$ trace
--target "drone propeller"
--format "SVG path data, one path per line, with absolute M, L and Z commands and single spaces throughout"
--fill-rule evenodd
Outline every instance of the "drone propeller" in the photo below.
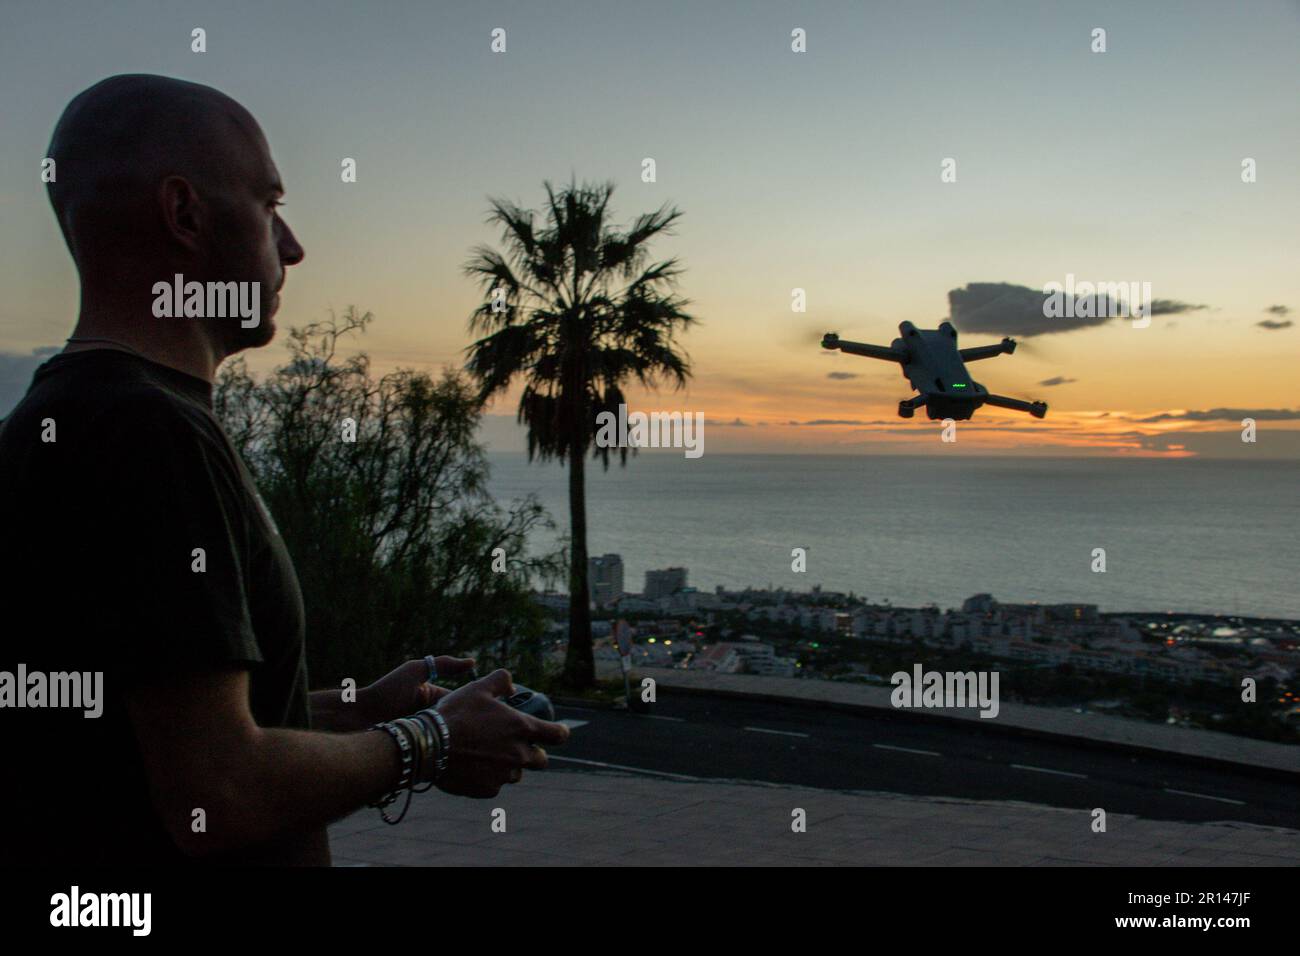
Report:
M 834 318 L 818 320 L 815 324 L 805 321 L 798 325 L 791 344 L 804 346 L 819 345 L 827 332 L 832 332 L 850 340 L 880 341 L 887 342 L 898 334 L 883 317 L 872 314 L 852 316 L 852 323 L 837 324 Z
M 1044 349 L 1038 341 L 1036 337 L 1029 339 L 1016 337 L 1017 351 L 1041 360 L 1050 360 L 1048 356 L 1048 350 Z

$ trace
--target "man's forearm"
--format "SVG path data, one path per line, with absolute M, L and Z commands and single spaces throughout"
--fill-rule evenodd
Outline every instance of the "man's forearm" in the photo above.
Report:
M 276 728 L 260 729 L 242 755 L 238 767 L 230 767 L 222 779 L 220 807 L 207 814 L 207 832 L 187 837 L 187 850 L 199 854 L 230 851 L 322 827 L 376 800 L 397 785 L 401 770 L 397 746 L 388 732 L 372 730 L 344 734 Z
M 364 703 L 365 694 L 364 689 L 357 691 L 357 698 L 352 701 L 344 701 L 342 689 L 310 691 L 309 699 L 312 727 L 317 730 L 340 732 L 357 731 L 369 728 L 378 721 L 369 713 Z

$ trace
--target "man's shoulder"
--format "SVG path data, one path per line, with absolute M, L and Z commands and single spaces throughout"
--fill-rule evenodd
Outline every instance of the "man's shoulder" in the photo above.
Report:
M 207 443 L 213 427 L 185 400 L 145 381 L 76 380 L 75 376 L 60 375 L 57 379 L 37 381 L 0 423 L 0 456 L 8 467 L 0 471 L 41 472 L 42 464 L 63 469 L 109 465 L 166 438 L 169 444 L 186 437 Z
M 188 484 L 217 482 L 226 492 L 238 495 L 242 484 L 235 452 L 219 422 L 207 407 L 161 388 L 141 385 L 122 392 L 103 408 L 94 425 L 87 452 L 118 475 L 133 476 L 148 484 L 164 481 L 183 481 Z
M 4 421 L 27 424 L 52 420 L 60 432 L 66 426 L 84 436 L 117 426 L 150 425 L 165 428 L 195 428 L 207 432 L 217 426 L 215 418 L 202 404 L 170 387 L 131 361 L 85 360 L 58 366 L 51 362 L 41 368 L 28 391 Z
M 134 374 L 128 369 L 125 373 L 100 376 L 66 374 L 54 389 L 34 389 L 24 401 L 31 401 L 25 431 L 32 432 L 36 424 L 48 417 L 54 421 L 63 464 L 76 470 L 91 469 L 104 481 L 118 480 L 145 485 L 186 477 L 190 481 L 218 478 L 223 486 L 238 488 L 239 480 L 235 454 L 218 419 L 207 405 L 149 374 Z
M 206 437 L 218 432 L 220 426 L 210 410 L 198 403 L 169 389 L 146 380 L 123 383 L 105 395 L 95 410 L 97 424 L 107 431 L 139 430 L 154 428 L 179 434 L 197 432 Z

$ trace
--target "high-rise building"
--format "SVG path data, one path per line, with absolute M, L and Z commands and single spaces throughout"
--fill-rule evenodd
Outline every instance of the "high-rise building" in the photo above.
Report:
M 654 600 L 664 597 L 668 597 L 687 586 L 687 569 L 678 567 L 647 571 L 645 577 L 644 597 L 648 600 Z
M 592 601 L 599 606 L 616 600 L 624 596 L 624 569 L 620 554 L 607 554 L 602 556 L 589 558 L 588 565 L 589 584 Z
M 967 614 L 984 613 L 990 613 L 997 609 L 998 603 L 990 594 L 982 593 L 968 598 L 963 602 L 962 611 Z

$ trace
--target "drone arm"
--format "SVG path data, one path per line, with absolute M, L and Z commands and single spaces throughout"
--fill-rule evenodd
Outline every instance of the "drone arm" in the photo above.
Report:
M 835 338 L 833 344 L 828 344 L 824 341 L 824 346 L 830 348 L 837 348 L 846 353 L 890 361 L 905 362 L 908 354 L 902 350 L 887 347 L 842 340 Z
M 1010 338 L 1004 338 L 1000 344 L 960 349 L 959 354 L 964 362 L 968 362 L 995 357 L 1004 354 L 1010 354 L 1014 352 L 1016 347 L 1016 342 Z
M 1048 410 L 1045 402 L 1029 402 L 997 395 L 990 394 L 985 396 L 983 400 L 985 404 L 1012 410 L 1025 411 L 1038 418 L 1043 418 Z

